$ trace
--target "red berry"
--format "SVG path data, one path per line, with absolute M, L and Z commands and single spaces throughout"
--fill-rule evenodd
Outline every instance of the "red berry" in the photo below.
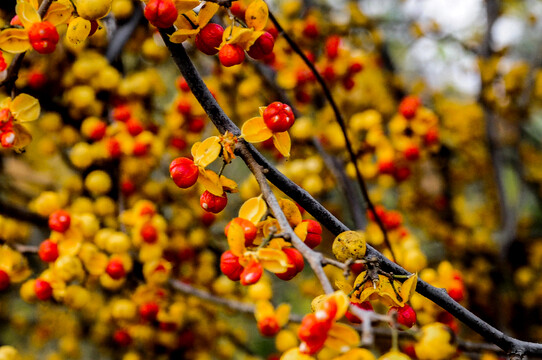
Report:
M 57 30 L 55 26 L 49 22 L 46 21 L 42 22 L 35 23 L 29 28 L 28 35 L 31 46 L 40 54 L 49 54 L 54 51 L 59 40 L 59 35 Z
M 118 140 L 114 138 L 111 138 L 107 140 L 106 147 L 108 152 L 112 158 L 119 158 L 122 154 L 122 150 L 120 144 Z
M 219 52 L 218 48 L 222 42 L 223 34 L 224 30 L 222 26 L 218 24 L 214 23 L 210 23 L 203 27 L 200 31 L 195 38 L 195 44 L 198 49 L 202 52 L 207 55 L 214 55 Z
M 239 257 L 235 255 L 229 250 L 221 254 L 220 263 L 220 268 L 223 274 L 227 276 L 231 280 L 236 281 L 240 280 L 241 273 L 243 272 L 244 268 L 240 265 L 239 261 Z
M 145 7 L 144 14 L 148 21 L 153 25 L 158 28 L 168 28 L 172 26 L 176 20 L 178 16 L 178 12 L 173 1 L 169 0 L 150 0 Z
M 226 207 L 228 199 L 226 193 L 224 193 L 220 196 L 215 195 L 206 190 L 200 197 L 200 205 L 204 210 L 215 214 L 220 212 Z
M 350 65 L 347 70 L 348 74 L 352 75 L 356 73 L 361 72 L 363 69 L 363 64 L 359 62 L 355 62 Z
M 117 259 L 113 259 L 111 260 L 110 260 L 106 268 L 106 272 L 112 279 L 117 280 L 123 278 L 126 274 L 123 263 L 119 260 Z
M 129 333 L 125 330 L 119 329 L 118 331 L 117 329 L 113 335 L 113 339 L 115 343 L 122 347 L 126 347 L 130 345 L 132 342 L 132 338 Z
M 229 67 L 240 64 L 244 61 L 245 57 L 245 53 L 243 49 L 239 45 L 235 44 L 225 44 L 220 50 L 218 54 L 221 64 L 226 67 Z
M 245 267 L 240 276 L 240 280 L 241 284 L 245 286 L 254 284 L 258 282 L 263 274 L 263 266 L 258 262 L 253 260 Z
M 282 280 L 288 281 L 295 277 L 298 273 L 302 271 L 304 267 L 304 260 L 302 255 L 297 249 L 293 248 L 283 248 L 282 250 L 287 256 L 290 267 L 286 271 L 282 273 L 276 273 L 275 275 Z
M 276 318 L 277 317 L 271 316 L 259 321 L 257 324 L 258 325 L 258 329 L 262 335 L 267 337 L 271 337 L 275 335 L 280 331 L 280 327 Z
M 244 232 L 245 242 L 245 246 L 252 246 L 253 242 L 257 235 L 258 231 L 256 227 L 252 222 L 248 220 L 243 218 L 237 217 L 228 223 L 225 228 L 225 234 L 227 237 L 229 227 L 232 222 L 240 225 Z
M 189 86 L 185 79 L 182 76 L 178 78 L 176 84 L 179 89 L 184 92 L 189 92 L 191 91 Z M 199 33 L 198 34 L 199 36 Z
M 424 140 L 425 144 L 429 146 L 434 144 L 438 142 L 439 140 L 439 133 L 437 128 L 431 128 L 433 129 L 429 129 L 427 133 L 425 135 Z
M 116 106 L 112 111 L 112 114 L 111 114 L 114 120 L 122 122 L 125 122 L 129 120 L 131 116 L 131 111 L 129 107 L 125 105 L 118 105 L 120 106 Z
M 463 283 L 460 281 L 454 281 L 454 285 L 450 288 L 447 290 L 449 296 L 457 302 L 459 302 L 463 300 L 465 291 Z
M 2 52 L 0 52 L 0 72 L 2 72 L 7 69 L 7 63 L 6 63 Z
M 197 181 L 199 175 L 199 171 L 197 167 L 192 160 L 184 157 L 180 157 L 172 161 L 169 168 L 171 177 L 176 185 L 181 188 L 188 188 L 194 185 Z
M 306 22 L 306 23 L 302 33 L 306 37 L 313 39 L 319 36 L 319 32 L 318 25 L 317 23 L 311 20 L 310 20 Z
M 351 302 L 350 305 L 357 307 L 364 310 L 370 311 L 374 311 L 372 304 L 368 301 L 365 301 L 361 303 L 355 303 Z M 362 319 L 361 319 L 348 310 L 345 314 L 345 316 L 349 322 L 356 324 L 358 324 L 362 323 Z
M 395 165 L 393 161 L 383 160 L 378 162 L 378 169 L 380 174 L 386 174 L 390 175 L 394 173 L 395 167 Z
M 150 144 L 143 143 L 139 142 L 135 142 L 133 147 L 132 154 L 137 157 L 141 157 L 147 155 L 148 152 L 150 148 Z
M 286 131 L 293 125 L 295 121 L 295 117 L 292 109 L 289 105 L 278 102 L 274 102 L 266 107 L 263 113 L 263 119 L 266 125 L 271 131 L 276 132 L 282 132 Z
M 381 218 L 382 221 L 386 230 L 392 230 L 396 229 L 400 227 L 403 221 L 402 216 L 399 212 L 395 211 L 391 210 L 393 211 L 388 211 L 383 218 Z
M 67 211 L 63 210 L 58 210 L 50 214 L 48 222 L 49 228 L 53 231 L 63 233 L 69 229 L 71 223 L 71 219 L 70 215 Z
M 89 37 L 95 34 L 99 27 L 99 24 L 97 20 L 92 20 L 90 21 L 91 29 L 90 27 Z
M 396 180 L 400 182 L 405 180 L 410 176 L 411 172 L 409 168 L 405 166 L 400 166 L 402 167 L 396 167 L 394 171 L 393 175 Z
M 272 53 L 274 45 L 274 37 L 268 32 L 266 32 L 260 36 L 249 49 L 247 52 L 250 57 L 257 60 L 263 59 L 263 58 Z
M 326 66 L 322 72 L 322 75 L 324 79 L 328 82 L 333 82 L 336 78 L 336 74 L 334 69 L 333 66 L 329 65 L 327 66 Z
M 406 304 L 402 307 L 393 306 L 389 309 L 388 314 L 389 316 L 393 312 L 397 312 L 397 322 L 407 328 L 411 328 L 416 322 L 416 313 L 410 305 Z
M 321 243 L 322 239 L 322 228 L 319 222 L 314 220 L 308 219 L 306 219 L 301 222 L 303 222 L 308 223 L 307 234 L 307 235 L 304 241 L 306 245 L 313 249 Z
M 303 319 L 301 324 L 298 330 L 298 335 L 299 339 L 305 343 L 308 348 L 306 353 L 312 354 L 318 351 L 323 345 L 327 337 L 327 334 L 332 325 L 332 321 L 323 321 L 317 318 L 315 314 L 311 313 L 306 315 Z
M 10 278 L 8 273 L 3 270 L 0 270 L 0 291 L 4 291 L 5 290 L 9 287 L 10 283 Z
M 203 129 L 205 126 L 205 122 L 203 118 L 199 117 L 195 117 L 191 119 L 188 124 L 188 131 L 194 133 L 200 133 Z
M 353 78 L 351 76 L 347 76 L 342 80 L 342 84 L 343 86 L 346 90 L 350 90 L 355 86 L 355 82 Z
M 158 313 L 160 309 L 158 305 L 154 302 L 149 302 L 140 306 L 139 311 L 139 313 L 142 319 L 146 321 L 152 322 L 152 321 L 156 320 Z
M 209 226 L 215 221 L 216 217 L 217 216 L 213 214 L 208 212 L 204 212 L 201 216 L 201 221 L 203 224 L 203 225 L 208 227 Z
M 339 47 L 341 42 L 341 38 L 338 36 L 335 35 L 328 37 L 325 44 L 325 52 L 326 56 L 330 59 L 334 59 L 338 57 L 339 53 L 338 55 Z
M 411 145 L 404 150 L 404 155 L 407 160 L 414 161 L 418 159 L 420 155 L 420 151 L 418 146 L 416 145 Z
M 189 116 L 191 111 L 191 104 L 189 100 L 185 98 L 181 98 L 177 103 L 177 111 L 181 114 L 185 116 Z
M 246 10 L 240 2 L 241 1 L 234 1 L 236 2 L 232 2 L 230 9 L 230 10 L 234 16 L 242 20 L 246 19 L 245 18 L 245 14 Z
M 142 238 L 145 243 L 152 244 L 156 242 L 158 238 L 158 232 L 154 226 L 149 222 L 147 222 L 141 227 L 140 232 L 140 234 Z
M 44 73 L 36 70 L 31 72 L 28 76 L 28 85 L 33 89 L 39 89 L 43 87 L 46 83 L 47 82 L 47 78 Z M 0 72 L 2 67 L 0 64 Z
M 172 137 L 170 141 L 170 145 L 180 151 L 185 150 L 187 146 L 187 141 L 180 137 Z
M 38 254 L 41 260 L 45 262 L 53 262 L 58 258 L 59 254 L 58 247 L 57 243 L 52 241 L 48 239 L 48 240 L 43 241 L 40 246 L 38 252 Z
M 126 179 L 121 181 L 121 190 L 124 195 L 129 196 L 133 194 L 137 189 L 136 190 L 136 185 L 134 182 L 129 179 Z
M 411 119 L 414 118 L 418 109 L 421 105 L 421 100 L 416 96 L 407 96 L 400 102 L 398 110 L 401 115 L 407 119 Z
M 142 124 L 139 120 L 132 118 L 130 118 L 126 123 L 128 132 L 133 136 L 136 136 L 143 132 L 144 128 Z
M 46 281 L 41 279 L 37 279 L 34 284 L 34 289 L 36 296 L 39 300 L 45 301 L 51 298 L 53 290 L 49 282 Z

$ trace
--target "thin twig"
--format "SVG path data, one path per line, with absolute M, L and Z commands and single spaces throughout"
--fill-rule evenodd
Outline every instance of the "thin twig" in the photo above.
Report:
M 277 29 L 284 37 L 292 49 L 304 62 L 314 75 L 317 81 L 320 85 L 326 98 L 331 106 L 344 137 L 347 150 L 351 161 L 354 166 L 357 180 L 364 198 L 370 211 L 374 215 L 375 220 L 383 234 L 384 241 L 390 252 L 393 262 L 396 259 L 386 230 L 383 223 L 378 214 L 374 205 L 371 200 L 368 192 L 368 188 L 362 176 L 357 163 L 357 159 L 347 132 L 346 124 L 341 114 L 340 110 L 323 78 L 313 64 L 307 57 L 297 44 L 285 31 L 278 21 L 270 11 L 269 14 L 269 18 L 273 23 Z
M 45 228 L 48 227 L 48 219 L 36 213 L 30 211 L 22 207 L 17 206 L 6 202 L 0 202 L 0 214 L 20 221 L 31 223 L 39 227 Z

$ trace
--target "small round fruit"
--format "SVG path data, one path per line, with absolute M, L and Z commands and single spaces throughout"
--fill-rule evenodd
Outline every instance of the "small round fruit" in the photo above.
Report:
M 59 254 L 58 247 L 57 243 L 52 241 L 48 239 L 48 240 L 43 241 L 40 246 L 38 252 L 38 254 L 41 260 L 48 263 L 53 262 L 58 258 Z
M 155 226 L 153 226 L 151 222 L 147 222 L 141 227 L 140 231 L 140 235 L 144 242 L 149 244 L 153 244 L 157 241 L 158 237 L 158 232 Z
M 390 315 L 394 312 L 398 313 L 397 314 L 397 323 L 402 325 L 405 327 L 410 329 L 416 322 L 416 312 L 410 305 L 406 304 L 402 307 L 394 306 L 388 310 L 388 315 Z
M 154 26 L 158 28 L 166 29 L 172 26 L 176 20 L 178 16 L 178 12 L 173 1 L 169 0 L 150 0 L 147 4 L 144 11 L 145 18 Z
M 110 11 L 113 0 L 76 0 L 74 1 L 78 14 L 82 17 L 88 20 L 96 20 L 105 17 Z
M 200 205 L 204 210 L 215 214 L 220 212 L 226 207 L 228 199 L 226 193 L 224 193 L 220 196 L 215 195 L 206 190 L 200 197 Z
M 303 270 L 304 266 L 304 260 L 302 255 L 297 249 L 293 248 L 283 248 L 282 250 L 287 256 L 290 267 L 286 271 L 282 273 L 276 273 L 275 275 L 282 280 L 288 281 L 295 277 L 299 273 Z
M 306 219 L 301 222 L 305 222 L 308 223 L 307 234 L 307 235 L 304 241 L 306 245 L 313 249 L 321 243 L 322 239 L 322 228 L 319 222 L 314 220 L 308 219 Z
M 169 168 L 171 177 L 176 185 L 181 188 L 188 188 L 194 185 L 197 181 L 199 173 L 198 167 L 194 163 L 192 160 L 184 157 L 180 157 L 172 161 Z
M 292 109 L 289 105 L 278 102 L 274 102 L 266 107 L 263 113 L 263 119 L 266 125 L 271 131 L 276 132 L 282 132 L 286 131 L 293 125 L 295 121 L 295 117 Z
M 158 305 L 154 302 L 147 302 L 149 303 L 142 304 L 139 309 L 139 313 L 141 317 L 143 320 L 151 322 L 156 320 L 158 313 L 160 309 Z
M 366 252 L 366 241 L 364 232 L 352 231 L 349 230 L 342 233 L 337 236 L 334 241 L 332 246 L 332 250 L 337 259 L 341 262 L 345 262 L 350 259 L 354 259 L 355 260 L 363 258 Z
M 269 32 L 265 32 L 265 33 L 261 35 L 247 51 L 248 55 L 254 59 L 259 60 L 264 58 L 272 53 L 274 45 L 274 38 Z
M 235 255 L 229 250 L 221 254 L 220 263 L 220 268 L 223 274 L 227 276 L 230 280 L 235 281 L 240 280 L 240 276 L 244 269 L 239 262 L 239 258 Z
M 49 282 L 41 279 L 37 279 L 34 284 L 34 289 L 36 296 L 39 300 L 45 301 L 51 298 L 53 290 Z
M 195 44 L 198 49 L 202 52 L 207 55 L 215 55 L 219 52 L 218 48 L 222 42 L 223 33 L 224 31 L 223 27 L 218 24 L 214 23 L 210 23 L 203 27 L 200 31 L 195 38 Z
M 59 35 L 57 30 L 55 26 L 49 22 L 45 21 L 35 23 L 31 26 L 28 32 L 28 38 L 31 45 L 38 53 L 43 54 L 49 54 L 55 51 L 59 39 Z
M 407 119 L 411 119 L 415 117 L 418 109 L 421 105 L 421 100 L 416 96 L 408 96 L 403 99 L 399 105 L 398 111 L 403 117 Z
M 3 270 L 0 270 L 0 291 L 4 291 L 5 290 L 9 287 L 10 283 L 10 278 L 8 273 Z
M 70 215 L 67 211 L 63 210 L 58 210 L 50 214 L 48 222 L 49 228 L 53 231 L 63 233 L 69 229 L 71 223 L 71 219 Z
M 124 266 L 120 260 L 114 259 L 110 260 L 106 268 L 106 272 L 112 279 L 117 280 L 121 279 L 122 278 L 126 275 L 126 272 Z
M 257 324 L 259 332 L 264 336 L 268 337 L 272 337 L 276 335 L 280 330 L 280 325 L 279 325 L 277 320 L 275 316 L 271 316 L 263 319 L 258 322 Z
M 245 286 L 254 284 L 258 282 L 263 274 L 263 267 L 258 261 L 252 260 L 243 270 L 240 276 L 240 280 L 241 284 Z
M 243 49 L 239 45 L 233 44 L 225 44 L 220 50 L 218 54 L 221 64 L 226 67 L 229 67 L 240 64 L 244 61 L 245 57 L 245 53 Z

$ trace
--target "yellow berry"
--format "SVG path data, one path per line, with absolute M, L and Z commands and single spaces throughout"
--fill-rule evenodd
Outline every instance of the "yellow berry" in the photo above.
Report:
M 111 188 L 112 182 L 111 184 L 111 179 L 107 173 L 101 170 L 96 170 L 88 174 L 85 180 L 85 187 L 94 195 L 102 195 L 108 192 Z
M 362 259 L 366 252 L 366 242 L 364 233 L 359 231 L 345 231 L 337 236 L 334 241 L 332 246 L 332 250 L 338 261 L 344 262 L 350 259 Z
M 35 209 L 37 213 L 43 216 L 48 216 L 55 211 L 60 209 L 62 205 L 60 198 L 58 194 L 54 192 L 47 191 L 40 194 L 39 196 L 35 201 Z

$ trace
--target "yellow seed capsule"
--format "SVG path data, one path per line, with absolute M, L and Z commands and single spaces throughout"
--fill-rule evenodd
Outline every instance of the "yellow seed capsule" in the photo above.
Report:
M 104 17 L 108 14 L 111 9 L 112 1 L 114 0 L 76 0 L 75 5 L 77 9 L 78 14 L 83 18 L 89 20 L 96 20 Z
M 74 46 L 80 46 L 88 37 L 90 33 L 91 29 L 91 25 L 90 21 L 82 17 L 76 17 L 71 20 L 68 25 L 66 36 L 67 40 Z
M 108 174 L 101 170 L 95 170 L 90 173 L 86 178 L 84 183 L 86 188 L 94 195 L 102 195 L 108 192 L 111 188 L 112 183 L 110 178 Z
M 332 250 L 338 261 L 344 262 L 350 259 L 362 259 L 366 252 L 366 243 L 365 236 L 363 232 L 353 231 L 345 231 L 337 236 L 334 241 L 332 246 Z

